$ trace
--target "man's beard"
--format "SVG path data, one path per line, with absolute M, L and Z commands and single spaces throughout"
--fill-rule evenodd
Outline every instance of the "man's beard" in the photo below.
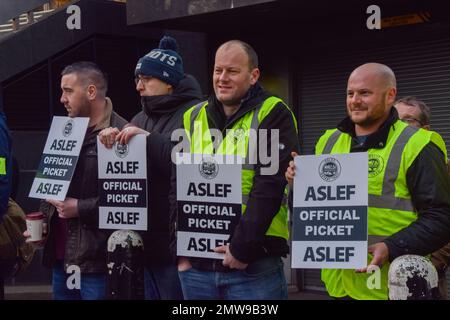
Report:
M 90 117 L 90 107 L 89 100 L 87 99 L 85 99 L 82 103 L 81 102 L 77 111 L 76 115 L 73 116 L 75 117 Z
M 363 127 L 368 126 L 370 126 L 378 121 L 379 120 L 372 117 L 370 115 L 365 118 L 358 121 L 356 121 L 352 119 L 352 123 L 353 122 L 358 125 Z
M 225 100 L 219 101 L 223 104 L 221 105 L 228 106 L 239 106 L 241 102 L 241 99 L 228 99 L 230 100 Z
M 369 126 L 370 126 L 376 123 L 382 118 L 384 117 L 384 113 L 381 113 L 377 118 L 377 114 L 375 113 L 370 114 L 368 113 L 369 107 L 364 110 L 365 109 L 361 110 L 367 112 L 367 117 L 358 121 L 353 121 L 355 120 L 351 117 L 351 113 L 350 112 L 350 117 L 352 118 L 352 122 L 362 127 Z M 372 110 L 376 112 L 382 108 L 383 104 L 384 100 L 385 101 L 387 93 L 385 93 L 382 97 L 378 104 Z M 384 106 L 382 109 L 385 110 Z M 361 108 L 357 108 L 355 109 L 359 109 Z

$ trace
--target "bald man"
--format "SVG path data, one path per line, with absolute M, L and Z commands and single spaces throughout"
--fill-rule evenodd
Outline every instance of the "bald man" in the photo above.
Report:
M 336 129 L 326 131 L 317 142 L 315 151 L 317 155 L 338 153 L 367 152 L 369 157 L 368 172 L 369 197 L 368 220 L 369 247 L 368 263 L 369 271 L 376 266 L 381 267 L 381 277 L 380 286 L 374 285 L 373 275 L 367 271 L 367 267 L 359 270 L 329 269 L 322 270 L 322 278 L 331 297 L 339 298 L 364 299 L 388 299 L 387 276 L 390 262 L 398 256 L 409 254 L 427 255 L 447 244 L 450 238 L 450 184 L 446 169 L 446 151 L 444 141 L 437 133 L 413 127 L 399 120 L 397 110 L 392 107 L 397 93 L 395 75 L 388 66 L 376 63 L 367 63 L 355 69 L 349 77 L 347 88 L 347 109 L 348 117 L 341 121 Z M 284 176 L 291 183 L 296 170 L 292 161 Z

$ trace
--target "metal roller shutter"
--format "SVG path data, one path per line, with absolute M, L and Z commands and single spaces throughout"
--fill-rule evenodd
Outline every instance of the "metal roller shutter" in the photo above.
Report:
M 344 40 L 340 43 L 358 44 L 347 47 L 313 49 L 301 58 L 302 64 L 299 71 L 299 107 L 300 139 L 303 153 L 312 154 L 315 142 L 326 129 L 335 128 L 337 123 L 346 115 L 346 91 L 347 79 L 351 71 L 358 66 L 367 62 L 376 62 L 383 63 L 391 67 L 395 73 L 397 78 L 398 98 L 413 95 L 426 102 L 431 109 L 432 114 L 431 123 L 432 129 L 440 133 L 450 148 L 450 35 L 440 36 L 432 38 L 423 36 L 412 39 L 407 39 L 396 36 L 389 39 L 390 45 L 385 45 L 381 39 L 373 41 L 369 39 L 360 40 L 354 39 Z M 320 279 L 320 270 L 305 270 L 305 289 L 313 290 L 324 289 L 323 284 Z M 362 49 L 354 49 L 362 46 L 366 46 Z
M 345 97 L 347 78 L 351 71 L 356 67 L 366 62 L 379 62 L 390 66 L 396 74 L 398 87 L 398 97 L 414 95 L 423 100 L 430 106 L 432 113 L 431 124 L 433 129 L 442 135 L 447 144 L 447 149 L 450 145 L 450 85 L 450 37 L 443 39 L 371 48 L 366 50 L 333 50 L 325 55 L 318 52 L 308 59 L 308 63 L 303 66 L 300 73 L 300 127 L 302 145 L 304 152 L 308 153 L 312 152 L 315 141 L 325 129 L 332 128 L 345 116 Z

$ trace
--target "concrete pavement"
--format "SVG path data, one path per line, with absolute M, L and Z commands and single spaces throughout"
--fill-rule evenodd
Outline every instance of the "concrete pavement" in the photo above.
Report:
M 5 300 L 52 300 L 52 289 L 51 285 L 34 285 L 30 286 L 20 285 L 12 286 L 5 286 Z M 299 292 L 295 286 L 290 286 L 288 290 L 289 300 L 328 300 L 330 299 L 325 293 L 311 292 Z

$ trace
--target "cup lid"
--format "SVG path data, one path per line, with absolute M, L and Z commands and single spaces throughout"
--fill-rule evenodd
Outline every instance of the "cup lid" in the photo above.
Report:
M 38 220 L 43 219 L 44 216 L 42 212 L 32 212 L 34 213 L 30 213 L 26 215 L 26 218 L 29 220 Z

